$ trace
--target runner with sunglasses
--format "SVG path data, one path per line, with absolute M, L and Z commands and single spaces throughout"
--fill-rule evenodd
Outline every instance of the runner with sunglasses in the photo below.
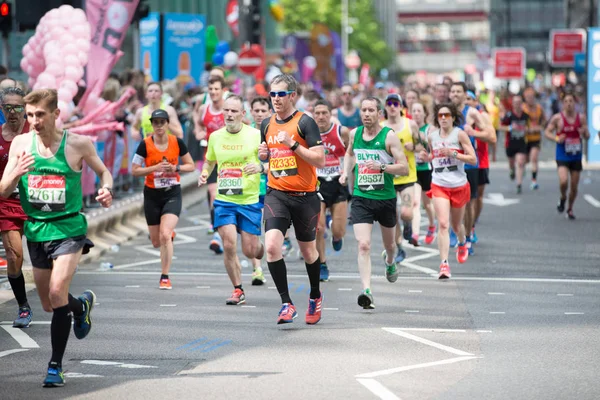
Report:
M 342 185 L 347 184 L 349 174 L 355 173 L 351 213 L 354 234 L 358 244 L 358 267 L 363 288 L 358 298 L 358 305 L 365 309 L 375 309 L 371 286 L 371 246 L 373 226 L 374 221 L 379 222 L 384 249 L 382 256 L 385 267 L 386 278 L 391 284 L 398 279 L 399 272 L 394 259 L 395 227 L 397 223 L 396 194 L 394 187 L 394 176 L 406 176 L 408 172 L 408 164 L 397 134 L 391 129 L 380 125 L 379 118 L 382 113 L 379 98 L 367 97 L 361 103 L 361 117 L 363 125 L 351 131 L 344 161 L 344 171 L 339 180 Z
M 291 323 L 298 314 L 289 294 L 286 265 L 282 255 L 282 248 L 285 234 L 292 222 L 294 228 L 298 244 L 304 259 L 310 284 L 309 303 L 305 318 L 306 324 L 315 324 L 321 320 L 323 298 L 320 288 L 320 260 L 316 245 L 316 233 L 321 205 L 317 190 L 317 179 L 316 168 L 323 168 L 325 164 L 325 154 L 318 126 L 313 119 L 295 109 L 293 101 L 296 95 L 297 82 L 292 75 L 282 74 L 272 78 L 270 95 L 275 113 L 271 118 L 264 120 L 261 125 L 261 143 L 259 147 L 259 158 L 263 161 L 269 160 L 269 173 L 264 215 L 267 262 L 271 274 L 281 298 L 282 303 L 277 322 L 278 324 Z
M 437 129 L 428 134 L 429 152 L 421 151 L 420 159 L 431 161 L 433 166 L 431 189 L 428 194 L 433 200 L 436 217 L 438 221 L 438 246 L 441 260 L 439 279 L 447 279 L 451 277 L 450 267 L 448 262 L 449 248 L 449 232 L 450 224 L 457 234 L 460 242 L 457 252 L 457 261 L 462 264 L 468 260 L 468 249 L 466 245 L 465 229 L 463 222 L 465 207 L 470 201 L 470 186 L 464 168 L 465 163 L 472 164 L 476 163 L 475 151 L 468 135 L 461 128 L 463 117 L 453 103 L 437 104 L 434 109 L 436 117 L 434 124 Z
M 169 122 L 169 115 L 165 110 L 160 109 L 153 111 L 150 119 L 153 129 L 153 135 L 143 140 L 138 147 L 132 162 L 132 175 L 136 177 L 145 176 L 144 197 L 144 211 L 152 244 L 156 248 L 160 248 L 161 270 L 161 276 L 159 282 L 159 289 L 164 290 L 172 289 L 169 273 L 171 267 L 173 254 L 173 233 L 178 221 L 182 206 L 182 199 L 179 172 L 192 172 L 195 168 L 193 160 L 183 140 L 167 133 L 167 129 Z M 183 164 L 178 165 L 180 156 Z
M 13 323 L 13 327 L 20 328 L 28 327 L 32 318 L 32 312 L 27 299 L 24 277 L 22 273 L 23 257 L 23 246 L 22 242 L 23 228 L 27 217 L 22 208 L 20 203 L 18 187 L 8 198 L 0 199 L 0 230 L 3 244 L 7 258 L 7 276 L 12 290 L 19 307 L 17 319 Z M 13 141 L 20 134 L 29 132 L 29 125 L 25 118 L 25 105 L 24 101 L 25 93 L 17 88 L 11 87 L 3 90 L 1 96 L 2 108 L 5 118 L 5 122 L 0 129 L 0 176 L 1 178 L 8 162 L 10 148 Z

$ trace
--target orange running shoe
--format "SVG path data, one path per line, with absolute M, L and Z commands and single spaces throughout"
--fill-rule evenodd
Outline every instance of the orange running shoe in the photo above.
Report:
M 0 268 L 7 268 L 7 261 L 4 259 L 0 258 Z
M 293 319 L 297 317 L 297 313 L 294 305 L 289 303 L 283 303 L 278 316 L 277 324 L 293 323 Z
M 172 286 L 169 278 L 164 278 L 160 280 L 159 289 L 162 290 L 171 290 L 172 288 Z
M 451 276 L 450 267 L 448 263 L 444 262 L 442 262 L 440 266 L 440 270 L 439 272 L 438 279 L 449 279 Z
M 309 305 L 306 313 L 305 320 L 307 324 L 315 324 L 319 322 L 321 318 L 322 306 L 323 295 L 322 292 L 318 299 L 309 299 Z
M 237 305 L 245 303 L 245 295 L 243 290 L 236 288 L 235 288 L 232 293 L 231 297 L 226 300 L 226 304 L 229 305 Z
M 464 263 L 467 261 L 469 254 L 468 249 L 466 241 L 465 243 L 459 244 L 457 249 L 456 256 L 458 263 Z
M 435 237 L 435 231 L 436 227 L 434 226 L 430 226 L 425 237 L 425 242 L 428 246 L 429 245 L 434 241 Z

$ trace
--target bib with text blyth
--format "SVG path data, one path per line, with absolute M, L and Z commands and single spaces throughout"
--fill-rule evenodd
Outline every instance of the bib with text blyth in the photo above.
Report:
M 217 186 L 219 194 L 226 195 L 243 195 L 243 174 L 241 169 L 237 168 L 224 168 L 219 171 L 219 177 Z
M 64 176 L 58 175 L 30 175 L 28 177 L 28 202 L 35 208 L 45 212 L 64 211 L 66 202 L 66 180 Z
M 384 177 L 384 173 L 377 169 L 376 170 L 370 169 L 364 164 L 358 166 L 358 181 L 357 183 L 360 190 L 365 191 L 380 190 L 384 189 L 385 185 Z
M 269 163 L 270 172 L 274 178 L 279 178 L 289 176 L 294 176 L 298 174 L 298 168 L 294 152 L 290 149 L 272 149 L 271 152 Z

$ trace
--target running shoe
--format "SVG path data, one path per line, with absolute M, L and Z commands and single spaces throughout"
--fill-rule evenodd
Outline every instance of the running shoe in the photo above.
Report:
M 532 181 L 531 186 L 530 185 L 531 189 L 531 190 L 535 190 L 539 189 L 539 183 L 538 185 L 537 181 Z
M 79 296 L 79 300 L 83 303 L 84 308 L 84 312 L 79 316 L 74 316 L 74 321 L 73 330 L 75 335 L 78 339 L 82 339 L 86 337 L 89 333 L 91 329 L 92 325 L 91 314 L 93 307 L 96 301 L 96 295 L 90 290 L 85 290 L 81 296 Z
M 419 239 L 419 235 L 417 234 L 413 234 L 410 240 L 409 239 L 409 243 L 416 247 L 418 247 L 420 246 Z
M 18 328 L 27 328 L 31 322 L 32 318 L 32 311 L 30 307 L 26 306 L 24 307 L 20 307 L 19 310 L 18 316 L 13 323 L 13 327 Z
M 215 254 L 219 255 L 223 253 L 223 247 L 221 238 L 219 234 L 215 233 L 209 245 L 209 249 L 215 252 Z
M 1 258 L 0 259 L 0 269 L 6 269 L 7 267 L 7 261 L 5 259 Z
M 557 211 L 560 213 L 564 212 L 565 208 L 565 205 L 566 199 L 559 199 L 559 201 L 557 207 Z
M 391 265 L 388 265 L 386 261 L 387 257 L 385 249 L 382 253 L 382 256 L 384 263 L 386 271 L 385 273 L 386 275 L 386 279 L 391 283 L 397 281 L 399 275 L 399 271 L 397 267 L 395 261 L 394 263 L 393 261 Z
M 509 175 L 511 181 L 513 181 L 514 180 L 516 176 L 515 171 L 514 169 L 511 169 Z
M 296 309 L 294 305 L 289 303 L 283 303 L 281 309 L 280 309 L 278 318 L 277 323 L 278 324 L 292 323 L 293 319 L 297 317 L 297 314 Z
M 406 258 L 406 254 L 403 248 L 402 247 L 398 247 L 397 249 L 397 253 L 395 259 L 395 263 L 400 263 Z
M 439 275 L 438 274 L 438 279 L 447 279 L 451 278 L 451 276 L 450 267 L 448 263 L 442 262 L 440 266 Z
M 433 242 L 435 238 L 436 228 L 435 226 L 429 226 L 425 238 L 425 244 L 429 245 Z
M 576 218 L 572 210 L 568 210 L 566 214 L 566 218 L 570 220 L 575 220 Z
M 456 247 L 458 243 L 458 239 L 456 233 L 451 229 L 450 228 L 449 241 L 450 248 L 452 248 Z
M 283 256 L 284 258 L 288 256 L 291 252 L 293 248 L 293 246 L 290 240 L 286 238 L 285 237 L 282 249 Z
M 245 295 L 242 289 L 235 288 L 232 293 L 231 297 L 226 300 L 226 304 L 229 305 L 237 305 L 245 303 Z
M 469 254 L 469 253 L 466 241 L 465 243 L 459 244 L 458 247 L 456 254 L 457 261 L 461 264 L 466 262 L 468 258 Z
M 321 293 L 320 297 L 316 299 L 309 299 L 309 303 L 307 311 L 305 316 L 305 320 L 306 324 L 315 324 L 320 321 L 322 312 L 322 308 L 323 294 Z
M 326 217 L 326 227 L 329 229 L 331 229 L 332 223 L 332 218 L 331 214 L 327 214 Z
M 261 267 L 257 267 L 253 272 L 252 277 L 252 285 L 254 286 L 258 286 L 263 285 L 266 281 L 263 271 Z
M 338 252 L 341 251 L 341 250 L 343 246 L 343 238 L 336 240 L 332 237 L 332 239 L 331 243 L 334 250 L 334 251 Z
M 365 289 L 365 291 L 364 289 L 358 297 L 358 305 L 362 307 L 364 309 L 374 309 L 375 307 L 373 297 L 369 288 Z
M 467 237 L 466 240 L 466 245 L 468 250 L 468 254 L 469 256 L 474 255 L 474 252 L 473 243 L 470 237 Z
M 522 187 L 521 185 L 517 185 L 517 188 L 516 193 L 518 194 L 522 194 Z
M 170 279 L 171 278 L 161 278 L 159 282 L 159 289 L 162 290 L 170 290 L 172 289 L 172 285 Z
M 173 242 L 176 236 L 176 232 L 174 231 L 173 231 L 171 237 L 171 239 Z
M 52 387 L 64 387 L 65 379 L 61 367 L 58 367 L 56 363 L 50 363 L 48 367 L 46 378 L 44 379 L 43 386 L 47 388 Z
M 211 235 L 215 233 L 215 231 L 213 225 L 211 224 L 207 230 L 207 235 Z
M 471 234 L 471 240 L 473 244 L 476 244 L 478 241 L 478 237 L 476 233 L 475 228 L 473 228 Z
M 412 230 L 412 226 L 410 222 L 405 222 L 403 232 L 403 238 L 408 241 L 411 242 L 413 233 Z
M 321 263 L 320 268 L 320 280 L 321 282 L 325 282 L 329 281 L 329 271 L 326 263 Z

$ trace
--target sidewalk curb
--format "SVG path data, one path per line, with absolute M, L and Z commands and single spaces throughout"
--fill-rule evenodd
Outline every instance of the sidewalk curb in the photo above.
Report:
M 109 251 L 111 246 L 115 244 L 119 245 L 147 231 L 147 227 L 143 210 L 143 194 L 139 193 L 129 198 L 117 201 L 108 209 L 96 209 L 85 213 L 88 223 L 87 237 L 94 243 L 94 247 L 80 259 L 80 265 L 92 263 Z M 199 170 L 181 176 L 181 186 L 183 198 L 183 210 L 205 200 L 207 191 L 206 187 L 198 188 L 197 183 L 199 175 Z M 32 267 L 29 261 L 29 255 L 24 243 L 24 258 L 23 273 L 26 283 L 34 283 Z M 2 270 L 0 278 L 0 284 L 7 280 L 5 276 L 7 270 Z

